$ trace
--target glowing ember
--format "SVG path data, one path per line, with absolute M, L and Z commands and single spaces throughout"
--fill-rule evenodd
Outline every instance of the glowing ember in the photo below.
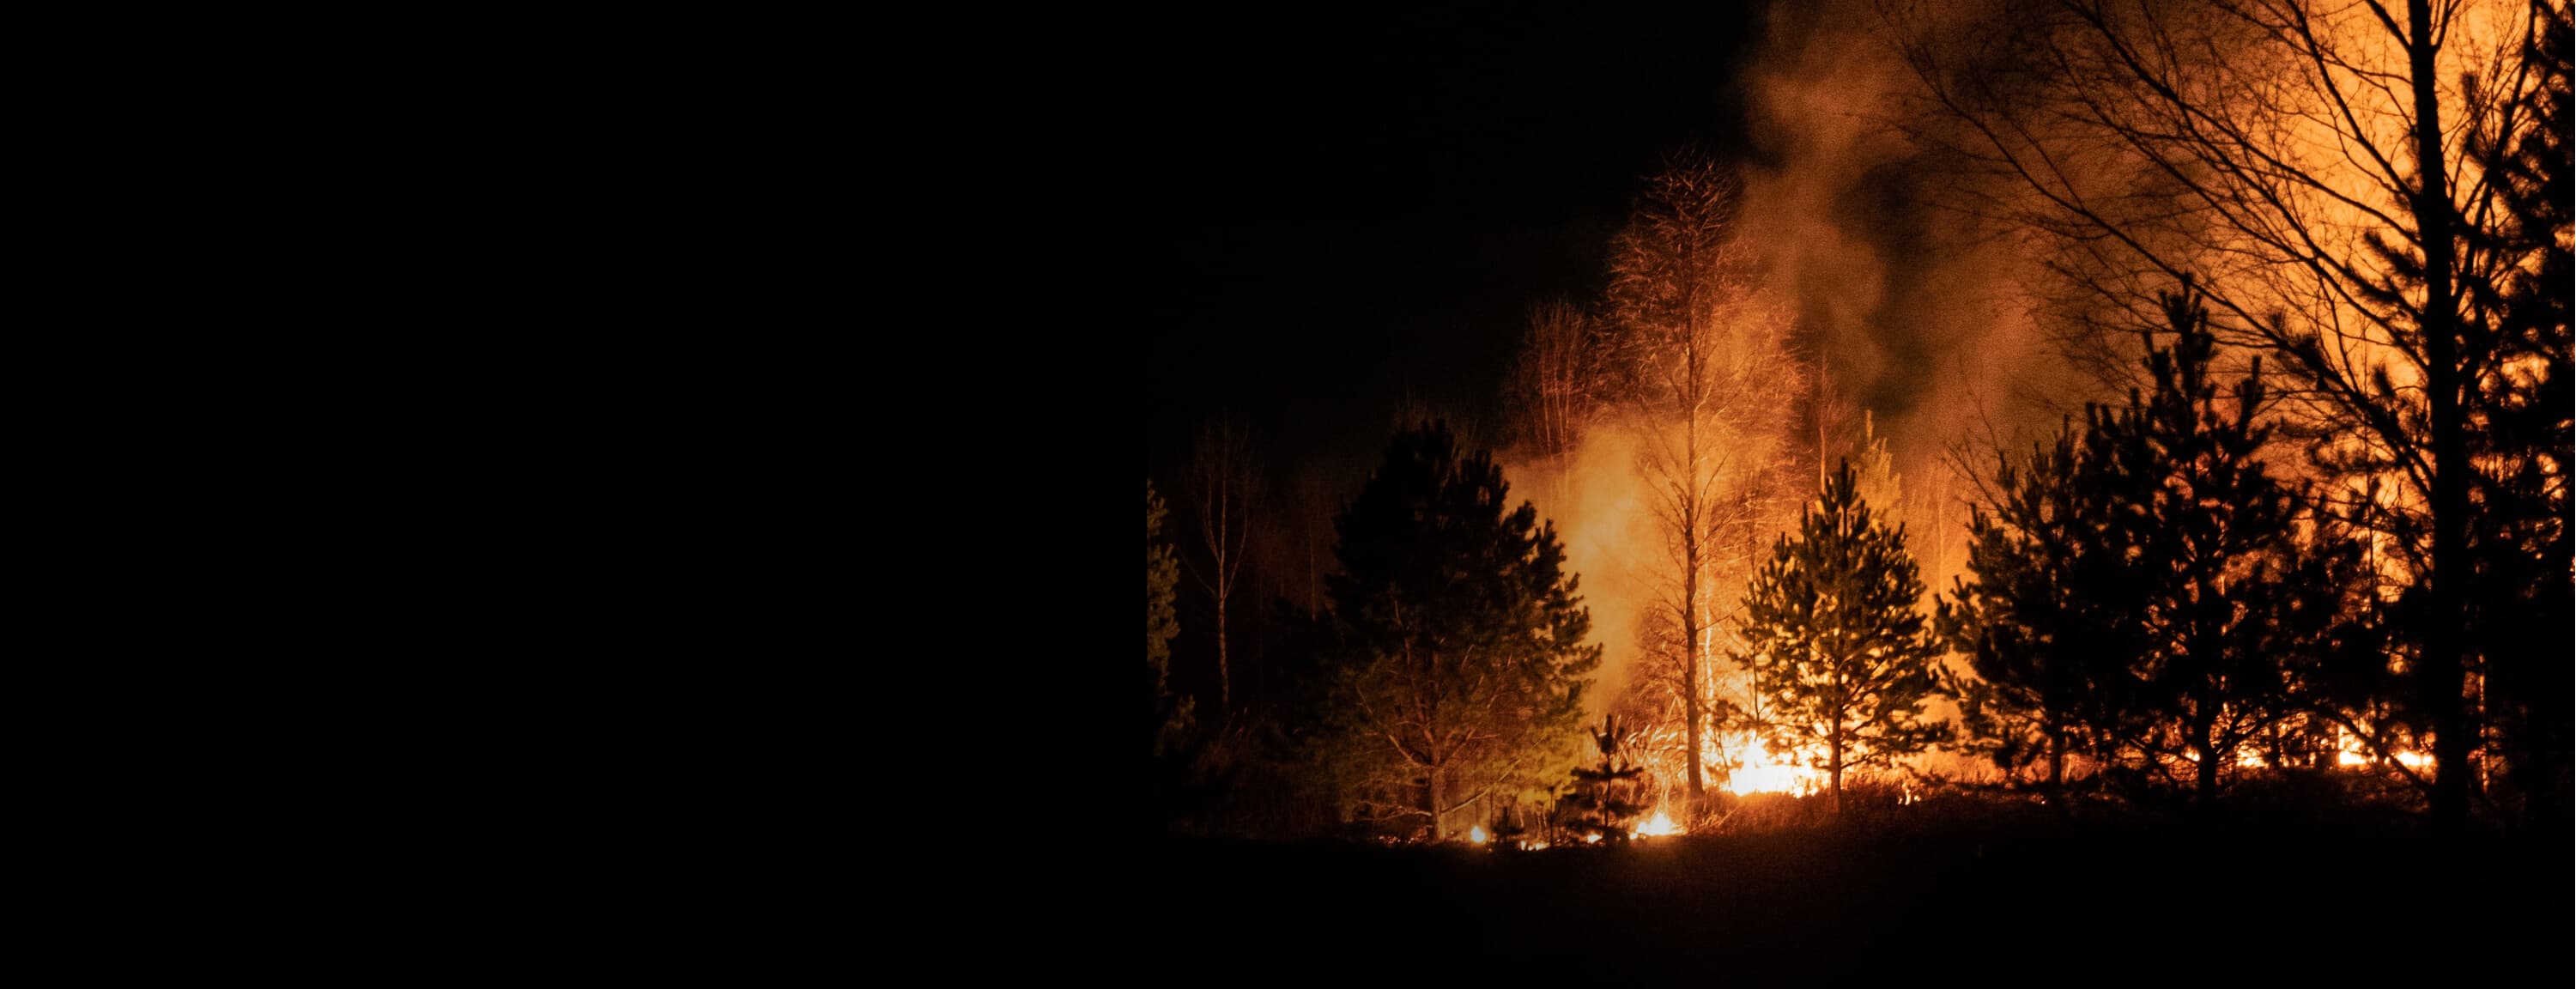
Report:
M 1596 843 L 1601 840 L 1601 836 L 1597 833 L 1592 833 L 1585 836 L 1584 841 L 1588 844 Z
M 1634 832 L 1634 836 L 1641 837 L 1677 835 L 1681 831 L 1663 810 L 1659 810 Z
M 1472 843 L 1480 845 L 1488 843 L 1488 835 L 1483 826 L 1479 825 L 1471 828 L 1469 839 Z

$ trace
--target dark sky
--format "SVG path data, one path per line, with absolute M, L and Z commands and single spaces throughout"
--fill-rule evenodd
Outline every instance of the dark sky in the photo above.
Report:
M 1729 156 L 1743 147 L 1738 67 L 1761 38 L 1761 4 L 1705 3 L 1653 10 L 1605 7 L 1578 10 L 1456 5 L 1352 19 L 1277 12 L 1223 22 L 1165 21 L 1148 53 L 1147 239 L 1149 472 L 1172 479 L 1197 423 L 1220 411 L 1248 423 L 1277 483 L 1309 464 L 1346 479 L 1373 460 L 1405 395 L 1493 422 L 1498 384 L 1533 300 L 1597 292 L 1604 244 L 1622 219 L 1638 179 L 1685 145 Z

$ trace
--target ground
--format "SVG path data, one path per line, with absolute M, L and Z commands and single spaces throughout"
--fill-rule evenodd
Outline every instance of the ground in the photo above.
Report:
M 2572 980 L 2569 836 L 2482 834 L 2445 852 L 2413 821 L 2340 822 L 2182 819 L 1995 828 L 1666 838 L 1619 848 L 1570 848 L 1513 854 L 1470 847 L 1386 848 L 1172 839 L 1155 843 L 1139 975 L 1202 984 L 1335 981 L 1612 986 L 1687 977 L 1693 984 L 2147 984 L 2284 982 L 2295 985 L 2455 984 L 2566 985 Z

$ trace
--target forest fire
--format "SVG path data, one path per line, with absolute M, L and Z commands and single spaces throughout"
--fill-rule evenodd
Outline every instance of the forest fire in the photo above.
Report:
M 1747 730 L 1727 734 L 1723 742 L 1713 735 L 1703 757 L 1711 765 L 1732 767 L 1727 773 L 1721 788 L 1737 796 L 1770 793 L 1810 795 L 1826 784 L 1822 773 L 1806 765 L 1806 760 L 1795 754 L 1776 756 L 1769 752 L 1758 735 Z
M 1783 61 L 1744 77 L 1773 160 L 1678 150 L 1607 187 L 1580 266 L 1550 292 L 1509 292 L 1403 356 L 1333 345 L 1281 381 L 1333 380 L 1364 358 L 1431 358 L 1393 377 L 1438 385 L 1328 426 L 1285 404 L 1258 428 L 1312 430 L 1290 450 L 1257 448 L 1227 402 L 1184 400 L 1161 422 L 1148 490 L 1148 633 L 1159 810 L 1180 833 L 1322 836 L 1502 852 L 1688 836 L 1698 848 L 1833 825 L 2040 828 L 2180 806 L 2403 808 L 2449 824 L 2555 822 L 2571 804 L 2563 702 L 2569 434 L 2564 211 L 2531 190 L 2563 190 L 2570 42 L 2564 6 L 2404 4 L 2410 19 L 2262 0 L 2166 20 L 2161 3 L 1882 15 L 1893 46 L 1857 60 L 1842 32 L 1777 24 Z M 1840 203 L 1884 200 L 1973 218 L 1957 242 L 1915 244 L 1911 224 Z M 1839 122 L 1853 103 L 1921 119 L 1900 135 Z M 1230 398 L 1229 372 L 1267 359 L 1252 349 L 1186 379 Z M 1199 354 L 1202 327 L 1174 325 L 1172 355 Z
M 2576 26 L 2572 0 L 1748 2 L 1723 30 L 1614 17 L 1576 33 L 1430 15 L 1331 64 L 1425 74 L 1410 92 L 1364 76 L 1328 100 L 1276 78 L 1159 107 L 1149 383 L 1147 670 L 1152 686 L 1150 813 L 1175 957 L 1148 960 L 1191 981 L 1236 981 L 1352 948 L 1293 981 L 1465 981 L 1459 959 L 1491 960 L 1516 982 L 1557 956 L 1599 972 L 1662 959 L 1684 980 L 1890 982 L 1934 960 L 1984 979 L 2519 984 L 2568 978 L 2561 839 L 2576 806 L 2568 691 L 2576 485 L 2569 244 Z M 1649 36 L 1711 72 L 1596 101 L 1567 84 L 1612 75 L 1579 58 L 1659 59 Z M 2487 978 L 2455 969 L 2503 950 L 2547 959 L 2547 976 Z M 1698 123 L 1602 144 L 1593 124 L 1667 115 Z M 1195 90 L 1236 54 L 1217 45 L 1167 74 Z M 1338 21 L 1299 38 L 1293 69 L 1352 34 Z M 2405 914 L 2356 939 L 2355 910 Z M 1310 153 L 1271 154 L 1283 118 Z

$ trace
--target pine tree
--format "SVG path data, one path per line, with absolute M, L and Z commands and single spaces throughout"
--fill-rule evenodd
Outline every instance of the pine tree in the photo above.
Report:
M 2133 695 L 2126 658 L 2144 650 L 2143 642 L 2121 642 L 2122 634 L 2134 628 L 2111 605 L 2125 597 L 2116 588 L 2126 575 L 2120 548 L 2108 534 L 2110 513 L 2097 488 L 2079 483 L 2076 432 L 2063 427 L 2051 446 L 2038 447 L 2020 464 L 1999 458 L 1988 504 L 1971 509 L 1968 572 L 1937 605 L 1936 628 L 1949 647 L 1967 657 L 1974 676 L 1950 678 L 1970 750 L 1984 753 L 2011 777 L 2042 764 L 2052 800 L 2061 798 L 2069 755 L 2099 751 L 2105 739 L 2119 737 L 2120 697 Z
M 1601 756 L 1597 766 L 1574 768 L 1575 789 L 1560 801 L 1574 831 L 1595 837 L 1590 840 L 1617 842 L 1629 839 L 1647 808 L 1640 800 L 1638 779 L 1643 775 L 1644 767 L 1631 764 L 1622 750 L 1628 735 L 1621 730 L 1616 714 L 1606 715 L 1602 728 L 1591 732 Z
M 1401 430 L 1362 491 L 1335 519 L 1340 572 L 1327 585 L 1348 655 L 1335 676 L 1329 720 L 1314 736 L 1322 768 L 1338 785 L 1349 807 L 1382 819 L 1420 819 L 1434 840 L 1447 838 L 1449 816 L 1488 797 L 1518 800 L 1545 793 L 1563 778 L 1577 756 L 1583 692 L 1602 650 L 1586 641 L 1591 625 L 1555 532 L 1527 501 L 1508 509 L 1509 486 L 1488 452 L 1461 453 L 1458 437 L 1442 422 Z
M 2282 735 L 2377 693 L 2385 665 L 2370 612 L 2362 547 L 2335 519 L 2314 510 L 2310 491 L 2272 476 L 2263 456 L 2273 429 L 2257 417 L 2267 398 L 2259 361 L 2221 397 L 2206 315 L 2188 281 L 2165 301 L 2171 347 L 2147 338 L 2143 363 L 2152 387 L 2118 407 L 2088 406 L 2084 428 L 2062 430 L 2052 449 L 2035 449 L 2024 466 L 2001 461 L 1987 501 L 1972 514 L 1969 571 L 1939 609 L 1944 639 L 1969 657 L 1977 678 L 1953 684 L 1972 743 L 2010 771 L 2046 757 L 2051 790 L 2062 786 L 2064 755 L 2078 751 L 2103 761 L 2187 761 L 2200 799 L 2214 798 L 2222 772 L 2259 738 L 2279 762 Z
M 2517 261 L 2509 276 L 2488 287 L 2481 308 L 2498 324 L 2496 371 L 2478 383 L 2471 453 L 2481 466 L 2473 492 L 2483 512 L 2473 537 L 2480 567 L 2473 619 L 2484 629 L 2487 702 L 2508 767 L 2507 777 L 2541 818 L 2565 825 L 2576 797 L 2576 726 L 2574 640 L 2576 602 L 2576 527 L 2570 527 L 2569 477 L 2576 454 L 2576 337 L 2571 336 L 2569 285 L 2576 284 L 2576 263 L 2571 263 L 2571 206 L 2576 197 L 2576 28 L 2568 3 L 2533 0 L 2524 63 L 2541 81 L 2515 110 L 2531 123 L 2522 128 L 2484 127 L 2471 143 L 2484 171 L 2497 177 L 2503 211 L 2493 249 Z
M 2402 630 L 2417 728 L 2432 734 L 2431 814 L 2447 833 L 2465 825 L 2482 766 L 2473 753 L 2484 736 L 2473 664 L 2507 643 L 2476 621 L 2480 602 L 2479 409 L 2481 384 L 2516 369 L 2481 296 L 2532 260 L 2499 232 L 2515 221 L 2500 200 L 2517 182 L 2476 166 L 2477 132 L 2511 136 L 2548 128 L 2520 110 L 2534 91 L 2567 90 L 2566 77 L 2532 69 L 2518 25 L 2490 5 L 2394 0 L 2354 6 L 2281 2 L 2218 5 L 2222 17 L 2184 16 L 2159 4 L 2009 4 L 1993 8 L 2005 20 L 1923 33 L 1893 31 L 1922 89 L 1920 136 L 2031 195 L 1972 194 L 2033 237 L 2088 344 L 2121 315 L 2155 316 L 2138 288 L 2144 279 L 2196 269 L 2214 270 L 2209 304 L 2230 316 L 2229 343 L 2262 352 L 2293 378 L 2295 414 L 2313 429 L 2312 457 L 2351 496 L 2378 482 L 2387 497 L 2346 500 L 2411 598 Z M 2547 31 L 2563 34 L 2564 17 L 2550 16 Z M 2548 291 L 2568 295 L 2563 274 Z
M 2325 661 L 2343 619 L 2358 609 L 2360 547 L 2326 524 L 2311 541 L 2299 535 L 2307 492 L 2272 475 L 2262 456 L 2273 428 L 2257 418 L 2267 396 L 2259 358 L 2222 403 L 2210 366 L 2215 343 L 2197 292 L 2187 278 L 2180 292 L 2167 294 L 2165 315 L 2174 339 L 2170 349 L 2146 342 L 2151 393 L 2132 392 L 2124 409 L 2091 408 L 2081 474 L 2116 506 L 2120 528 L 2112 537 L 2138 578 L 2127 616 L 2148 638 L 2137 672 L 2147 686 L 2143 712 L 2153 716 L 2158 729 L 2139 740 L 2149 752 L 2193 762 L 2196 794 L 2204 801 L 2216 797 L 2220 775 L 2248 742 L 2297 711 L 2300 682 Z
M 1755 674 L 1766 712 L 1758 727 L 1771 743 L 1821 746 L 1815 765 L 1827 773 L 1838 814 L 1846 770 L 1866 766 L 1893 767 L 1897 758 L 1917 753 L 1951 736 L 1948 723 L 1922 721 L 1923 704 L 1937 688 L 1938 646 L 1928 632 L 1920 604 L 1924 589 L 1917 566 L 1905 549 L 1903 528 L 1887 529 L 1859 494 L 1856 474 L 1846 459 L 1826 482 L 1819 498 L 1802 509 L 1797 534 L 1782 534 L 1744 597 L 1748 650 L 1735 658 Z

